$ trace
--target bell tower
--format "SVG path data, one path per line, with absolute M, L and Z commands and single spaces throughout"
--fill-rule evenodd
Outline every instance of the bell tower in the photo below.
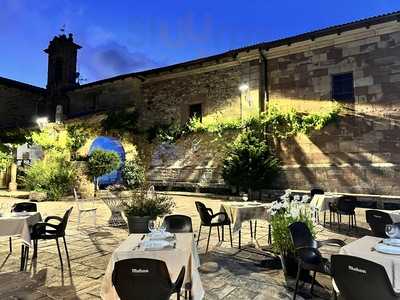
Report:
M 47 88 L 51 95 L 58 94 L 64 90 L 73 87 L 77 85 L 77 81 L 78 75 L 76 70 L 77 62 L 77 51 L 82 47 L 74 43 L 72 34 L 70 33 L 67 37 L 64 33 L 54 37 L 52 41 L 50 41 L 48 48 L 44 50 L 48 55 L 48 73 Z

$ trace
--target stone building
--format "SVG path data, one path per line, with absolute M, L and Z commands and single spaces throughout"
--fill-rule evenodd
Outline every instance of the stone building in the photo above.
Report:
M 77 84 L 76 66 L 77 54 L 79 47 L 70 36 L 62 35 L 53 39 L 46 51 L 49 55 L 48 84 L 46 90 L 4 79 L 0 81 L 0 126 L 5 127 L 23 125 L 18 120 L 31 120 L 35 114 L 54 115 L 55 106 L 62 105 L 65 118 L 75 118 L 104 111 L 133 107 L 139 112 L 139 123 L 144 127 L 160 123 L 177 122 L 183 124 L 194 114 L 207 118 L 246 118 L 268 109 L 268 105 L 290 106 L 305 111 L 317 110 L 334 99 L 341 102 L 352 112 L 342 117 L 338 123 L 308 137 L 302 136 L 281 143 L 279 153 L 284 165 L 284 173 L 277 182 L 277 186 L 290 186 L 294 188 L 307 188 L 317 185 L 333 191 L 400 194 L 399 180 L 400 146 L 399 121 L 400 107 L 400 12 L 395 12 L 274 41 L 257 44 L 205 58 L 161 68 L 118 76 L 82 85 Z M 216 186 L 223 185 L 218 170 L 218 153 L 200 138 L 193 138 L 170 146 L 161 145 L 154 155 L 154 162 L 150 164 L 149 175 L 152 180 L 159 183 Z M 162 151 L 172 154 L 160 160 Z

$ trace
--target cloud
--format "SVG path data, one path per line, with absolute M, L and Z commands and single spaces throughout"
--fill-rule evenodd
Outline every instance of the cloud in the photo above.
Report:
M 158 62 L 150 58 L 145 54 L 141 52 L 132 51 L 127 47 L 115 41 L 111 41 L 95 47 L 85 47 L 84 52 L 82 52 L 81 63 L 83 73 L 84 71 L 89 72 L 89 74 L 82 74 L 83 77 L 87 76 L 90 81 L 105 78 L 112 76 L 134 72 L 156 67 L 160 65 Z

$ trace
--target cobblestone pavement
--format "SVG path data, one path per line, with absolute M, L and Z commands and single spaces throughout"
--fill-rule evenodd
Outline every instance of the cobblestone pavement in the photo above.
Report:
M 20 244 L 17 237 L 13 238 L 14 251 L 10 254 L 8 248 L 8 237 L 0 237 L 0 299 L 99 299 L 100 286 L 103 275 L 112 252 L 128 235 L 127 230 L 106 226 L 110 212 L 103 202 L 95 202 L 98 208 L 97 227 L 92 226 L 90 217 L 77 229 L 77 212 L 73 211 L 67 230 L 67 239 L 71 260 L 71 273 L 66 266 L 62 272 L 54 241 L 43 242 L 39 243 L 39 253 L 36 262 L 29 261 L 27 272 L 18 272 L 20 260 Z M 285 280 L 282 270 L 269 270 L 257 266 L 258 262 L 265 258 L 265 253 L 246 245 L 241 251 L 237 247 L 238 236 L 234 235 L 234 248 L 228 242 L 218 243 L 216 229 L 210 241 L 210 249 L 208 255 L 204 254 L 207 236 L 206 232 L 201 236 L 199 251 L 202 264 L 200 269 L 202 282 L 206 292 L 206 299 L 252 299 L 256 300 L 271 299 L 291 299 L 294 285 L 294 280 Z M 194 202 L 200 200 L 215 211 L 219 211 L 221 200 L 188 196 L 173 196 L 176 203 L 175 212 L 188 215 L 193 218 L 194 230 L 198 229 L 199 221 Z M 38 202 L 38 207 L 43 217 L 50 215 L 62 216 L 65 210 L 71 206 L 75 206 L 74 201 Z M 331 281 L 327 276 L 317 275 L 317 280 L 323 287 L 314 289 L 316 296 L 311 299 L 330 299 Z M 318 232 L 318 238 L 340 238 L 348 242 L 356 237 L 338 234 L 333 231 L 319 227 Z M 258 221 L 257 237 L 261 245 L 267 245 L 267 222 Z M 245 225 L 242 231 L 242 244 L 249 242 L 250 238 L 249 228 Z M 358 224 L 366 228 L 364 210 L 358 210 Z M 0 203 L 13 203 L 21 200 L 3 197 Z M 326 249 L 324 254 L 328 255 L 337 249 Z M 365 234 L 368 232 L 361 228 L 357 234 Z M 304 294 L 308 289 L 308 285 L 304 285 Z

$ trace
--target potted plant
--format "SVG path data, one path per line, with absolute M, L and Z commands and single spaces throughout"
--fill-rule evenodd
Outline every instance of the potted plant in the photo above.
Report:
M 306 223 L 314 237 L 315 235 L 315 226 L 312 220 L 312 213 L 309 207 L 305 203 L 298 201 L 294 201 L 290 202 L 287 200 L 282 202 L 274 202 L 270 210 L 271 216 L 272 237 L 273 239 L 272 246 L 275 252 L 279 253 L 285 276 L 296 277 L 297 271 L 297 261 L 295 257 L 295 251 L 288 227 L 295 222 L 302 222 Z M 306 276 L 305 274 L 301 276 Z
M 171 197 L 156 193 L 149 192 L 149 184 L 144 184 L 133 193 L 124 202 L 125 209 L 124 211 L 128 221 L 128 225 L 129 233 L 145 233 L 149 232 L 148 227 L 148 223 L 150 220 L 154 220 L 158 217 L 163 215 L 170 214 L 175 206 L 175 204 Z

